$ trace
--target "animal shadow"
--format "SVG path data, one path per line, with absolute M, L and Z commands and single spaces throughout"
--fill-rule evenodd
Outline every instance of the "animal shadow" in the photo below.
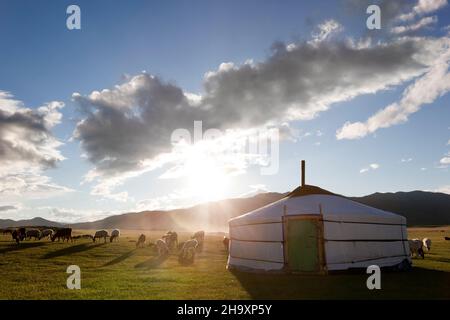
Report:
M 85 243 L 77 245 L 71 246 L 45 254 L 42 258 L 43 259 L 49 259 L 67 255 L 70 255 L 82 252 L 93 249 L 97 247 L 104 246 L 105 244 L 106 243 L 94 244 L 90 244 Z

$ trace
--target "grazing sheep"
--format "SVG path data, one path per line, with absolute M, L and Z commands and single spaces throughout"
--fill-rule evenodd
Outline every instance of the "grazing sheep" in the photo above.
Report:
M 109 236 L 107 231 L 105 230 L 100 230 L 96 231 L 94 236 L 93 238 L 93 242 L 96 242 L 96 238 L 104 238 L 104 241 L 106 244 L 106 240 Z
M 225 248 L 226 252 L 227 251 L 229 250 L 229 246 L 230 240 L 228 237 L 224 236 L 223 240 L 223 244 Z
M 198 245 L 196 249 L 198 253 L 203 251 L 204 240 L 205 236 L 205 232 L 203 231 L 199 231 L 195 233 L 194 234 L 191 238 L 192 239 L 194 239 L 198 241 Z
M 110 242 L 111 242 L 115 239 L 117 239 L 117 241 L 119 240 L 120 232 L 120 230 L 118 229 L 114 229 L 111 233 Z
M 409 245 L 410 249 L 411 257 L 415 255 L 416 257 L 420 256 L 420 257 L 424 258 L 423 245 L 422 241 L 418 239 L 414 239 L 412 240 L 408 240 Z
M 169 254 L 169 249 L 165 241 L 161 239 L 158 239 L 155 244 L 158 254 L 159 257 L 161 257 L 165 256 Z
M 136 244 L 136 248 L 139 247 L 144 247 L 146 239 L 146 236 L 143 234 L 141 234 L 138 239 L 137 243 Z
M 43 238 L 47 238 L 51 239 L 52 235 L 53 237 L 54 231 L 51 229 L 44 229 L 42 232 L 42 233 L 41 237 Z
M 171 250 L 178 247 L 178 236 L 176 232 L 168 231 L 162 238 L 166 243 L 169 249 Z
M 58 238 L 58 243 L 62 237 L 63 243 L 66 239 L 67 241 L 67 243 L 70 239 L 73 243 L 72 234 L 72 228 L 61 228 L 56 230 L 51 238 L 52 242 L 54 242 L 56 238 Z
M 41 238 L 41 234 L 40 230 L 36 229 L 30 229 L 26 231 L 26 237 L 28 240 L 32 240 L 30 239 L 33 238 L 36 240 L 40 240 Z
M 197 240 L 196 239 L 192 239 L 185 242 L 179 254 L 179 262 L 185 264 L 189 264 L 194 262 L 195 254 L 197 248 L 199 244 Z
M 431 249 L 431 240 L 427 238 L 424 238 L 422 241 L 423 245 L 427 250 L 428 253 Z

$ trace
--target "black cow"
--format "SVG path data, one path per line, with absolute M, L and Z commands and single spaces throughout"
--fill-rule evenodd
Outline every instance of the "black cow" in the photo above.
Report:
M 68 243 L 69 240 L 73 241 L 72 238 L 71 233 L 72 235 L 72 228 L 63 228 L 56 230 L 51 239 L 53 243 L 57 237 L 59 242 L 60 238 L 62 238 L 63 242 L 64 242 L 66 239 Z

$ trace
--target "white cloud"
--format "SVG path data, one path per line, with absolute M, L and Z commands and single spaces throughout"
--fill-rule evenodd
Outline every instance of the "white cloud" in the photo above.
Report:
M 416 31 L 432 24 L 437 24 L 438 20 L 437 16 L 433 16 L 429 17 L 425 17 L 415 23 L 410 25 L 406 25 L 396 26 L 391 29 L 391 32 L 395 34 L 399 34 L 407 32 Z
M 62 116 L 59 110 L 65 106 L 62 102 L 54 101 L 34 109 L 28 108 L 20 101 L 15 99 L 10 93 L 0 90 L 0 194 L 3 198 L 12 199 L 23 197 L 49 197 L 72 190 L 53 183 L 49 177 L 44 175 L 42 171 L 56 166 L 56 164 L 64 159 L 59 150 L 62 143 L 55 138 L 51 131 L 54 126 L 60 123 Z
M 412 161 L 414 159 L 410 158 L 402 158 L 401 161 L 403 163 L 407 163 Z
M 436 99 L 445 94 L 450 90 L 450 74 L 448 70 L 450 59 L 450 38 L 443 38 L 437 48 L 438 55 L 425 74 L 419 78 L 405 89 L 401 100 L 392 104 L 381 110 L 372 116 L 365 122 L 353 122 L 355 123 L 346 122 L 336 133 L 337 139 L 358 139 L 376 131 L 381 128 L 386 128 L 398 124 L 406 122 L 410 114 L 417 112 L 425 104 L 430 104 Z
M 380 167 L 379 164 L 375 163 L 373 163 L 368 166 L 361 169 L 360 170 L 359 172 L 361 173 L 365 173 L 371 170 L 376 170 Z
M 436 192 L 445 193 L 450 195 L 450 185 L 444 185 L 446 186 L 442 186 L 434 190 L 434 192 Z
M 329 19 L 318 25 L 316 30 L 312 33 L 312 37 L 313 39 L 312 43 L 316 42 L 320 42 L 324 41 L 328 39 L 334 34 L 341 32 L 343 30 L 343 26 L 338 22 L 336 20 L 330 19 Z
M 440 159 L 440 164 L 445 166 L 450 165 L 450 155 L 446 156 L 444 156 L 444 157 Z
M 448 4 L 447 0 L 419 0 L 415 6 L 413 7 L 411 12 L 399 15 L 397 19 L 402 21 L 406 21 L 413 20 L 415 17 L 434 12 L 444 7 Z

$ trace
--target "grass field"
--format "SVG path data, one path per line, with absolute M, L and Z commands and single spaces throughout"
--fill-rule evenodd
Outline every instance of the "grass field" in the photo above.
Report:
M 25 241 L 18 246 L 12 242 L 10 236 L 0 236 L 0 299 L 253 299 L 446 299 L 450 299 L 450 241 L 445 241 L 443 236 L 450 236 L 450 227 L 444 228 L 418 228 L 409 230 L 409 238 L 431 238 L 433 242 L 432 251 L 423 259 L 413 259 L 414 269 L 410 272 L 400 273 L 383 271 L 381 279 L 382 289 L 369 291 L 366 287 L 367 275 L 363 273 L 335 274 L 324 276 L 280 275 L 268 275 L 231 272 L 225 268 L 227 255 L 222 244 L 222 235 L 207 235 L 204 251 L 196 257 L 195 263 L 189 267 L 180 265 L 175 254 L 164 260 L 158 259 L 149 247 L 135 249 L 135 241 L 139 231 L 122 231 L 120 242 L 112 243 L 93 243 L 89 240 L 79 240 L 73 243 L 52 243 L 48 240 L 34 241 Z M 70 290 L 66 288 L 66 267 L 73 264 L 81 267 L 82 290 Z M 163 232 L 145 232 L 148 239 L 154 240 L 162 236 Z M 188 234 L 180 234 L 180 240 L 187 239 Z M 79 231 L 76 233 L 92 233 L 92 231 Z

